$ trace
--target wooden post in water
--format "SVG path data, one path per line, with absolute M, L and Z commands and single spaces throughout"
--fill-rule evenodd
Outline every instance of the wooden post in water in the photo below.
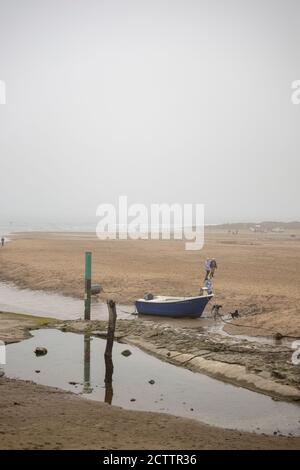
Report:
M 108 323 L 106 347 L 104 356 L 105 358 L 105 402 L 111 404 L 113 395 L 112 381 L 113 371 L 112 351 L 114 339 L 115 330 L 117 315 L 115 302 L 112 300 L 108 300 L 107 303 L 109 315 Z
M 84 313 L 84 319 L 86 320 L 90 320 L 91 314 L 91 277 L 92 267 L 91 269 L 92 263 L 92 253 L 90 252 L 86 252 L 85 255 L 85 292 Z

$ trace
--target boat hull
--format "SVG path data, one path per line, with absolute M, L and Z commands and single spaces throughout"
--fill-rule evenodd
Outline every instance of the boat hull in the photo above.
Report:
M 191 317 L 196 318 L 201 316 L 207 304 L 214 295 L 209 295 L 187 299 L 176 301 L 157 301 L 138 300 L 134 303 L 139 314 L 147 315 L 151 315 L 171 317 Z

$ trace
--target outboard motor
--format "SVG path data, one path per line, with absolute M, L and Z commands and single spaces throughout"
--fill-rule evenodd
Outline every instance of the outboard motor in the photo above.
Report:
M 153 300 L 154 298 L 153 294 L 151 293 L 145 293 L 144 298 L 144 300 Z

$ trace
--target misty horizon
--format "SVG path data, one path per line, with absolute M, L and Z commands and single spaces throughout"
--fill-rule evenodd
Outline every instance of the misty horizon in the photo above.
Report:
M 230 0 L 225 4 L 217 0 L 188 1 L 82 0 L 10 0 L 0 0 L 0 79 L 6 84 L 6 104 L 0 105 L 0 157 L 1 167 L 0 224 L 97 224 L 96 209 L 100 203 L 115 203 L 120 194 L 126 194 L 130 203 L 205 204 L 205 224 L 299 220 L 300 187 L 298 182 L 300 139 L 299 127 L 300 107 L 291 104 L 291 83 L 300 77 L 300 32 L 298 23 L 300 4 L 295 0 L 258 1 Z

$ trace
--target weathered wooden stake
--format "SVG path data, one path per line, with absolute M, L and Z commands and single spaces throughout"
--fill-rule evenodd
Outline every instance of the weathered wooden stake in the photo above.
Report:
M 104 356 L 105 358 L 105 402 L 111 404 L 113 395 L 112 380 L 113 372 L 112 351 L 114 339 L 115 329 L 117 316 L 115 303 L 112 299 L 107 301 L 109 316 L 108 323 L 106 347 Z
M 86 252 L 85 255 L 85 298 L 84 319 L 86 320 L 90 320 L 91 314 L 91 286 L 92 258 L 92 253 L 90 252 Z

